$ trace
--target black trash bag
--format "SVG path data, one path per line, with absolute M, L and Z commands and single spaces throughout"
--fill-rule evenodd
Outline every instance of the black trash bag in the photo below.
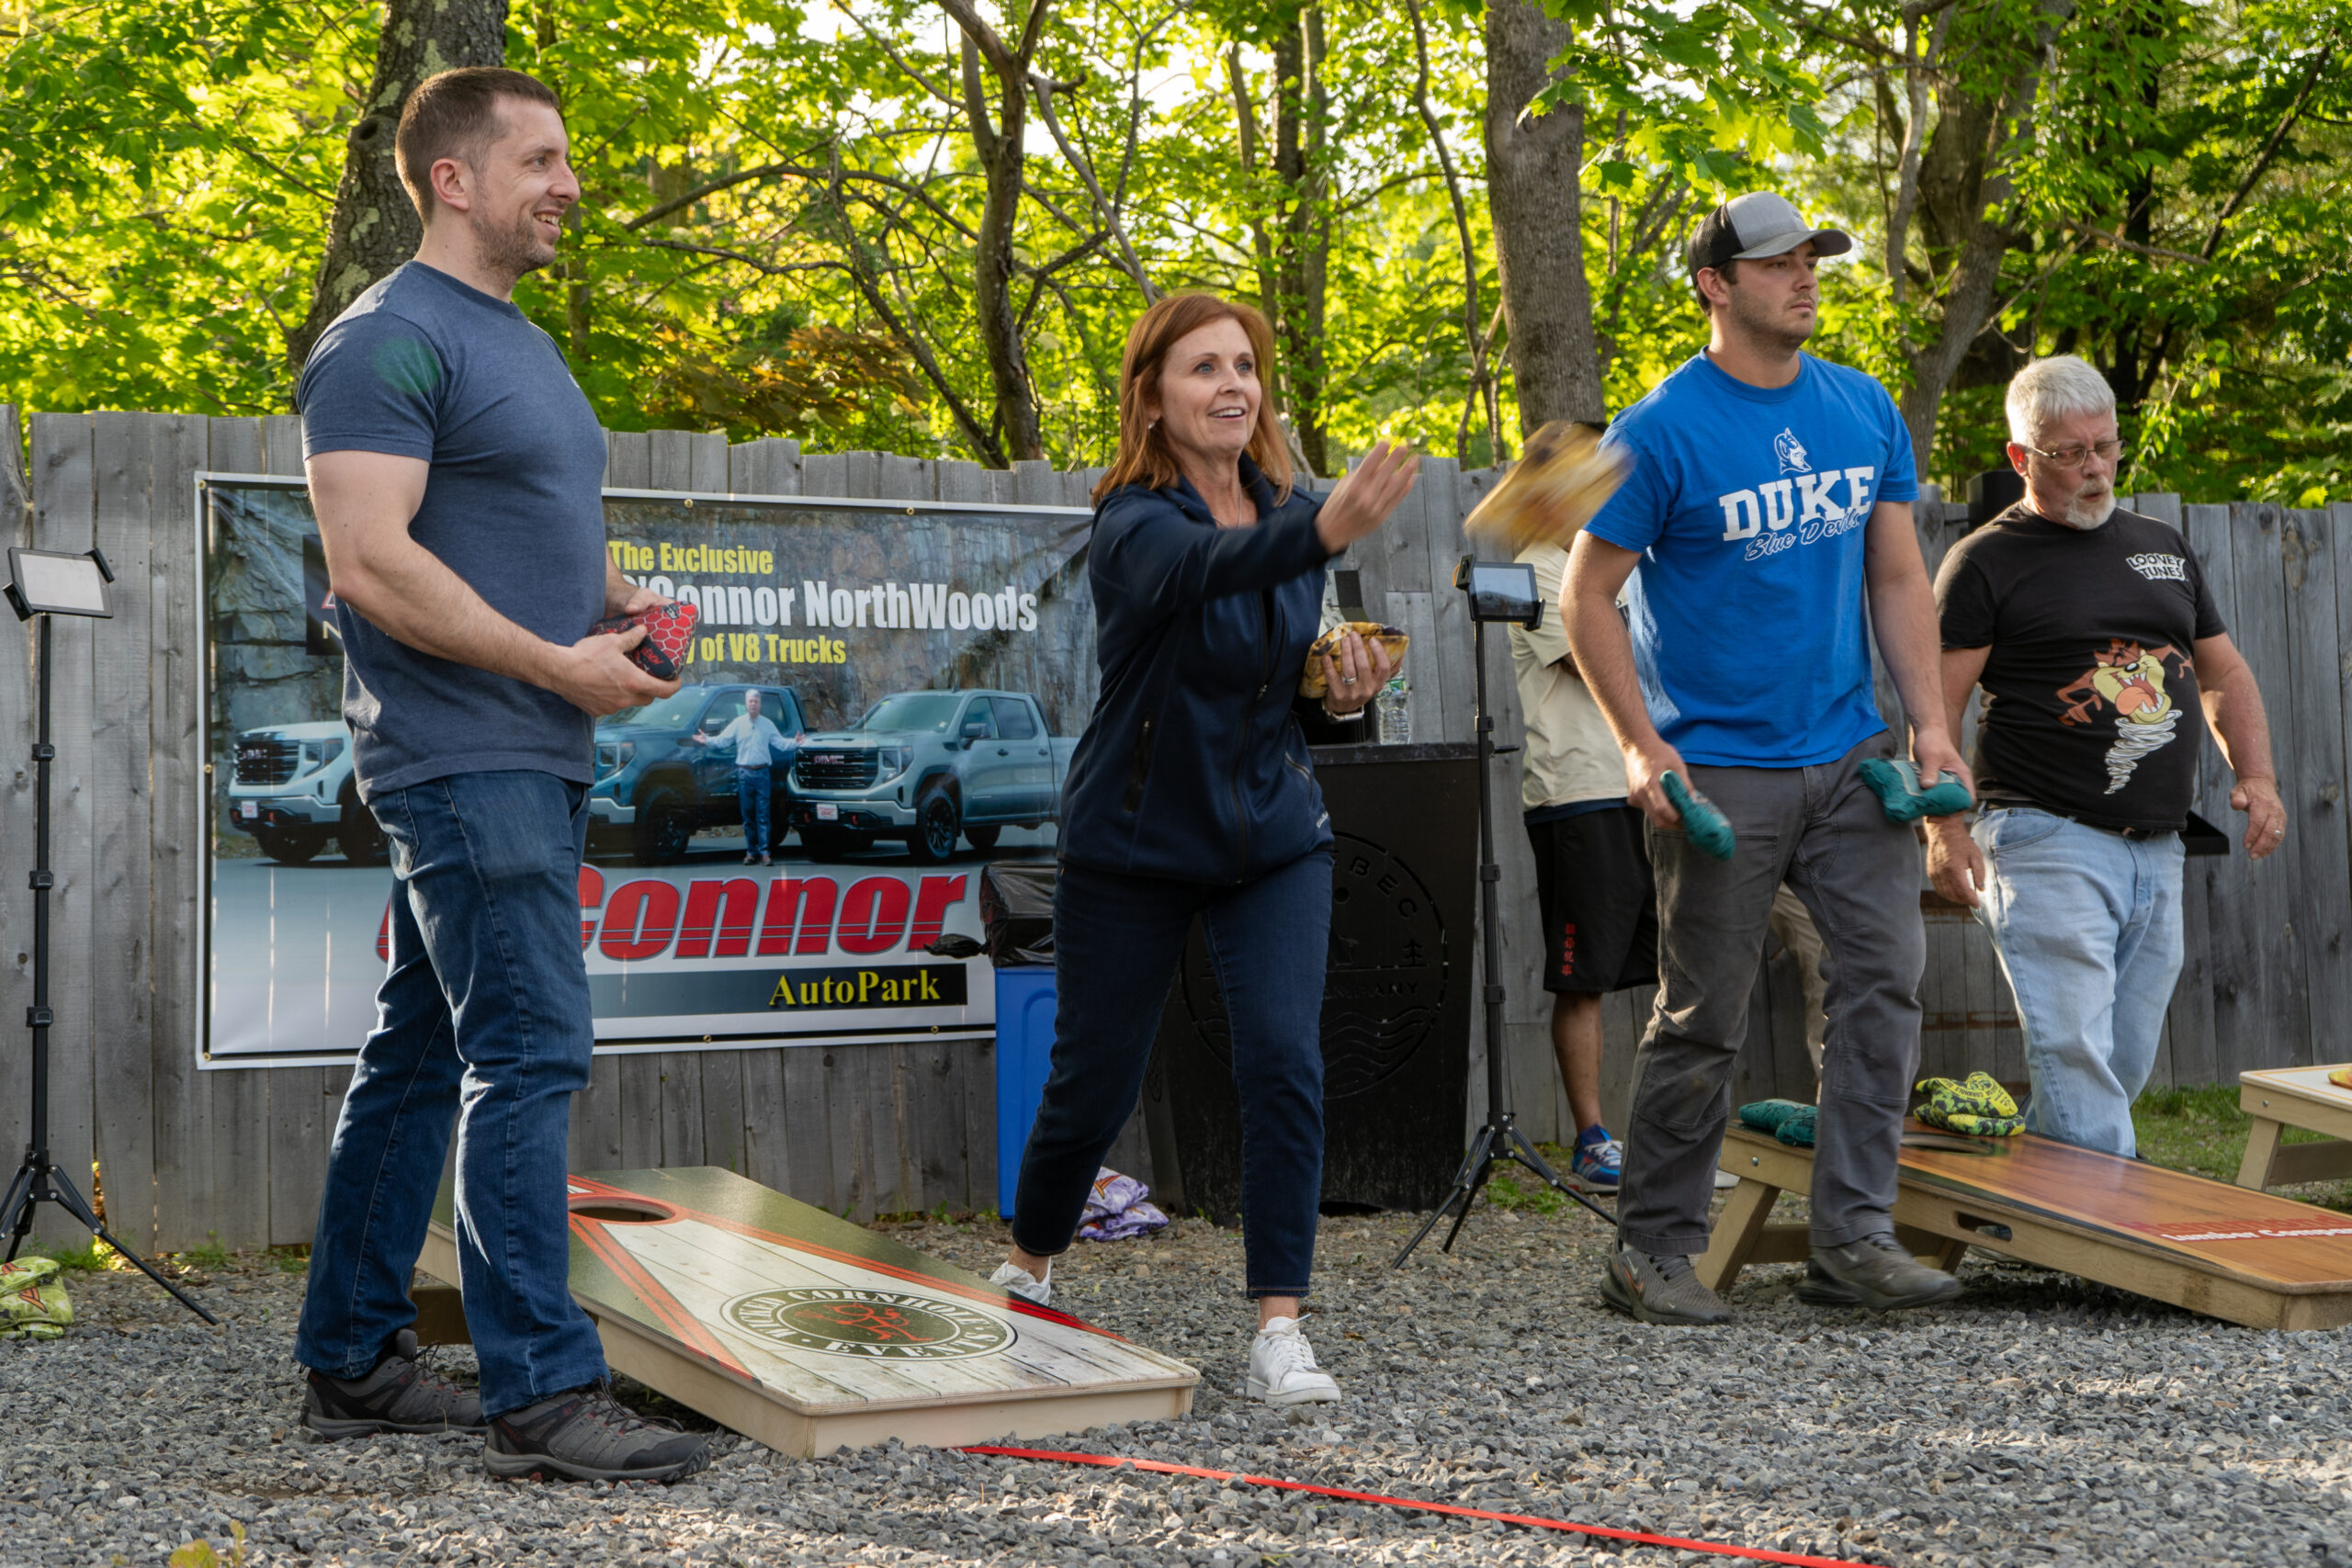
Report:
M 1055 861 L 990 862 L 980 874 L 979 908 L 984 948 L 996 966 L 1050 965 L 1054 963 L 1053 903 L 1058 867 Z
M 969 935 L 959 932 L 951 932 L 943 935 L 924 946 L 924 952 L 934 956 L 958 960 L 969 958 L 984 951 L 982 944 Z

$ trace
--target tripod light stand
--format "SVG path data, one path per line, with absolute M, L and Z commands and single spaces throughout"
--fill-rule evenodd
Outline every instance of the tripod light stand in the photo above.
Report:
M 26 1019 L 31 1033 L 30 1135 L 26 1154 L 0 1205 L 0 1228 L 10 1235 L 5 1258 L 12 1260 L 29 1235 L 38 1204 L 54 1203 L 209 1324 L 219 1320 L 108 1233 L 68 1177 L 53 1161 L 48 1143 L 49 1032 L 55 1021 L 49 1000 L 49 897 L 55 879 L 50 863 L 50 769 L 57 752 L 51 739 L 52 621 L 57 615 L 106 618 L 113 615 L 106 587 L 115 577 L 101 550 L 80 555 L 10 547 L 6 599 L 21 621 L 38 618 L 38 737 L 31 753 L 36 765 L 36 863 L 28 881 L 34 896 L 32 994 Z
M 1441 1250 L 1450 1251 L 1479 1191 L 1500 1163 L 1517 1164 L 1613 1226 L 1616 1219 L 1555 1172 L 1515 1122 L 1506 1093 L 1498 896 L 1500 870 L 1495 855 L 1490 783 L 1494 724 L 1487 702 L 1484 643 L 1488 621 L 1514 622 L 1532 630 L 1540 626 L 1544 606 L 1537 594 L 1532 566 L 1484 563 L 1465 556 L 1458 566 L 1455 585 L 1466 592 L 1474 628 L 1479 796 L 1481 921 L 1485 936 L 1483 967 L 1488 1112 L 1447 1196 L 1394 1259 L 1392 1267 L 1402 1267 L 1418 1246 L 1450 1212 L 1454 1219 Z

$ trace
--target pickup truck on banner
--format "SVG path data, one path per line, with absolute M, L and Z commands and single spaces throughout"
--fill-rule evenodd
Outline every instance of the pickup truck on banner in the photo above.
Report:
M 1001 691 L 916 691 L 886 695 L 849 728 L 804 735 L 791 772 L 790 820 L 811 859 L 835 862 L 886 837 L 904 839 L 918 863 L 939 863 L 954 853 L 959 838 L 986 852 L 1007 825 L 1034 829 L 1056 820 L 1074 740 L 1051 737 L 1032 694 Z
M 358 800 L 354 778 L 349 731 L 341 719 L 275 725 L 241 731 L 236 737 L 225 816 L 228 829 L 251 835 L 265 855 L 286 865 L 307 863 L 334 841 L 350 865 L 371 866 L 383 864 L 388 853 L 378 824 Z

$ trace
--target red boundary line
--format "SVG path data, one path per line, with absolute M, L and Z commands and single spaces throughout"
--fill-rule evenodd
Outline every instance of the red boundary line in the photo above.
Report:
M 575 1213 L 571 1218 L 571 1229 L 684 1347 L 754 1382 L 759 1381 L 633 1257 L 602 1224 Z
M 978 1289 L 770 1230 L 687 1206 L 668 1196 L 657 1198 L 573 1174 L 567 1179 L 572 1184 L 595 1190 L 582 1195 L 617 1197 L 661 1204 L 674 1211 L 676 1217 L 692 1219 L 727 1231 L 899 1279 L 989 1305 L 998 1306 L 1125 1343 L 1123 1337 L 1011 1292 Z
M 1179 1475 L 1299 1492 L 1354 1502 L 1577 1533 L 1645 1545 L 1659 1546 L 1804 1568 L 1852 1568 L 1852 1560 L 1827 1558 L 1691 1540 L 1544 1517 L 1498 1512 L 1155 1461 L 1066 1451 L 986 1445 L 963 1448 L 967 1453 L 1113 1468 L 1132 1467 L 1141 1472 Z

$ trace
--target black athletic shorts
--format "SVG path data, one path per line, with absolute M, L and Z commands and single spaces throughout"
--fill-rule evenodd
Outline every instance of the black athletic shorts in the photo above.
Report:
M 1655 885 L 1645 846 L 1643 814 L 1633 807 L 1610 807 L 1527 825 L 1536 861 L 1541 911 L 1545 931 L 1545 990 L 1556 993 L 1602 993 L 1657 983 L 1658 929 Z

